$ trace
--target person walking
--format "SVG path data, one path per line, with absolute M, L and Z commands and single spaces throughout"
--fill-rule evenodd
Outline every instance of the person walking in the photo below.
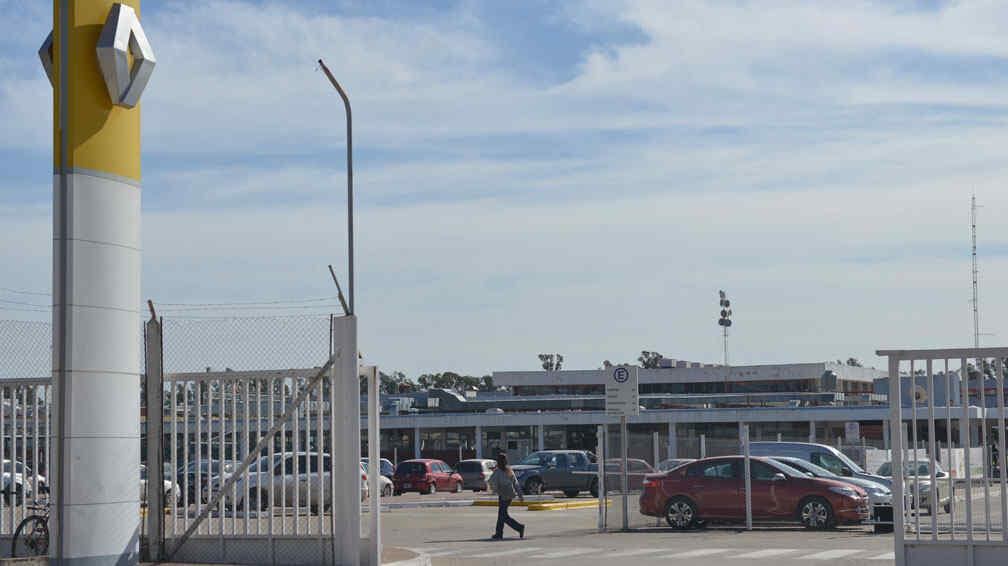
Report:
M 498 512 L 495 532 L 491 540 L 501 540 L 503 536 L 503 530 L 505 523 L 517 532 L 524 539 L 525 526 L 510 516 L 508 512 L 508 508 L 515 497 L 523 502 L 523 496 L 519 487 L 517 479 L 513 471 L 508 464 L 506 453 L 499 453 L 496 460 L 497 464 L 488 481 L 489 485 L 498 496 Z

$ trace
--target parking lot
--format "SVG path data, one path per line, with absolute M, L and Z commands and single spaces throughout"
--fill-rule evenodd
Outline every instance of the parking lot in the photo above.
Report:
M 410 509 L 394 510 L 383 514 L 383 538 L 389 544 L 419 550 L 428 554 L 436 565 L 455 565 L 521 563 L 566 565 L 571 564 L 598 564 L 613 560 L 629 559 L 639 564 L 667 563 L 672 558 L 710 565 L 747 563 L 758 565 L 807 562 L 850 565 L 867 564 L 885 564 L 893 561 L 892 536 L 870 534 L 869 529 L 861 527 L 824 531 L 809 531 L 799 528 L 761 529 L 749 532 L 728 528 L 715 528 L 685 532 L 656 528 L 630 532 L 598 533 L 595 528 L 597 512 L 593 509 L 535 512 L 514 508 L 512 515 L 527 526 L 526 539 L 522 541 L 510 531 L 502 542 L 490 540 L 496 516 L 495 508 L 466 507 L 449 509 Z

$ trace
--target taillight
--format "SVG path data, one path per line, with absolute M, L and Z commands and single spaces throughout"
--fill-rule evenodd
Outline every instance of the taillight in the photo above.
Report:
M 650 488 L 656 488 L 659 486 L 659 482 L 657 480 L 651 479 L 645 479 L 644 483 L 643 481 L 643 486 L 645 489 Z

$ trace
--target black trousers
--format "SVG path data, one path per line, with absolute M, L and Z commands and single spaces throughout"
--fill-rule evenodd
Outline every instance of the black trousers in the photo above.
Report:
M 507 513 L 512 500 L 510 499 L 499 498 L 497 521 L 496 525 L 495 536 L 499 537 L 503 537 L 503 530 L 505 523 L 518 533 L 525 527 Z

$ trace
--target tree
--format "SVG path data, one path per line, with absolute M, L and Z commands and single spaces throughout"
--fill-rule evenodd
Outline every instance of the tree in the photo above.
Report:
M 846 362 L 846 365 L 852 367 L 863 367 L 863 365 L 861 361 L 856 358 L 852 357 L 849 357 Z
M 660 367 L 660 362 L 663 358 L 663 356 L 660 352 L 642 350 L 638 360 L 641 364 L 643 368 L 650 369 L 654 369 Z
M 486 375 L 482 377 L 482 384 L 480 387 L 480 391 L 493 391 L 496 389 L 491 375 Z
M 552 353 L 548 354 L 539 354 L 538 357 L 545 371 L 560 371 L 562 366 L 563 360 L 564 359 L 562 355 L 558 353 Z

